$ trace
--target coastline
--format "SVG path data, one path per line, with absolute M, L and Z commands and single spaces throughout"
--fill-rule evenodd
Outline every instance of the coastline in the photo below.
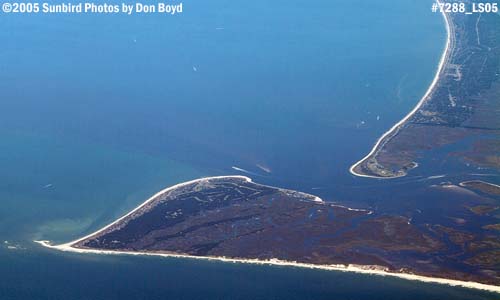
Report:
M 491 285 L 475 282 L 425 276 L 401 272 L 390 272 L 380 266 L 370 265 L 340 264 L 324 265 L 304 263 L 274 259 L 267 260 L 236 258 L 219 257 L 215 256 L 194 256 L 190 255 L 164 252 L 150 252 L 115 250 L 103 250 L 73 247 L 74 245 L 99 233 L 105 230 L 129 216 L 163 194 L 172 190 L 194 183 L 212 179 L 235 178 L 241 179 L 248 182 L 252 182 L 251 178 L 244 176 L 235 175 L 233 176 L 225 176 L 205 177 L 177 184 L 166 188 L 155 194 L 123 216 L 103 227 L 85 236 L 69 242 L 57 245 L 52 245 L 50 241 L 44 240 L 35 240 L 34 242 L 48 248 L 65 252 L 85 253 L 115 255 L 131 255 L 152 256 L 169 257 L 187 259 L 194 259 L 225 262 L 230 263 L 242 263 L 262 265 L 272 265 L 326 270 L 358 273 L 372 275 L 397 277 L 403 279 L 431 283 L 445 284 L 445 285 L 469 288 L 493 292 L 500 293 L 500 286 Z M 363 209 L 355 209 L 337 205 L 352 210 L 373 212 Z M 324 202 L 320 198 L 316 197 L 313 201 Z
M 500 189 L 500 185 L 495 184 L 493 183 L 487 182 L 480 180 L 467 180 L 469 181 L 464 181 L 459 183 L 459 186 L 466 187 L 467 187 L 467 183 L 475 182 L 479 182 L 487 185 L 493 186 Z
M 402 177 L 406 175 L 386 177 L 375 176 L 358 173 L 355 170 L 356 167 L 362 163 L 367 159 L 377 152 L 380 145 L 389 136 L 398 131 L 405 122 L 415 114 L 428 99 L 428 98 L 434 90 L 441 76 L 440 76 L 442 72 L 447 61 L 447 58 L 450 52 L 451 42 L 451 28 L 449 19 L 445 12 L 441 11 L 442 16 L 444 20 L 447 34 L 445 48 L 443 52 L 439 63 L 437 69 L 435 76 L 431 84 L 424 95 L 413 109 L 402 119 L 394 125 L 379 138 L 374 145 L 369 153 L 350 167 L 349 172 L 353 175 L 360 177 L 382 179 L 392 179 Z M 440 4 L 441 4 L 441 0 L 435 0 Z
M 248 182 L 252 182 L 252 179 L 248 177 L 239 175 L 230 175 L 226 176 L 220 176 L 206 177 L 200 178 L 185 182 L 180 183 L 166 188 L 158 192 L 140 204 L 132 210 L 121 217 L 99 229 L 78 239 L 60 245 L 57 247 L 69 247 L 72 249 L 77 249 L 70 246 L 81 241 L 89 238 L 105 230 L 119 222 L 132 214 L 150 202 L 154 200 L 159 196 L 165 193 L 170 191 L 193 183 L 200 182 L 206 180 L 213 179 L 236 178 L 242 179 Z
M 229 263 L 234 263 L 262 265 L 268 265 L 292 267 L 333 271 L 350 272 L 368 275 L 387 276 L 428 283 L 434 283 L 447 285 L 457 287 L 461 287 L 493 292 L 500 293 L 500 286 L 497 286 L 474 282 L 425 276 L 408 273 L 399 273 L 387 271 L 375 266 L 371 266 L 355 265 L 351 264 L 347 265 L 340 264 L 332 265 L 319 265 L 274 259 L 268 260 L 248 259 L 206 256 L 195 256 L 171 253 L 149 252 L 118 251 L 110 250 L 103 250 L 75 248 L 68 244 L 56 245 L 51 245 L 49 241 L 43 240 L 33 242 L 35 242 L 43 246 L 48 248 L 66 252 L 87 253 L 97 254 L 116 255 L 154 256 L 175 258 L 214 261 Z

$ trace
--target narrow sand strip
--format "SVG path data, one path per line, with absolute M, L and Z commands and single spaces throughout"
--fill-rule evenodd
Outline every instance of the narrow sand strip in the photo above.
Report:
M 498 188 L 500 188 L 500 185 L 495 184 L 493 183 L 487 182 L 480 180 L 471 180 L 467 181 L 461 182 L 458 184 L 463 187 L 468 187 L 467 184 L 471 182 L 478 182 L 482 183 L 486 185 L 492 186 Z
M 434 90 L 435 87 L 440 78 L 441 73 L 445 64 L 447 60 L 448 55 L 450 51 L 451 43 L 451 35 L 450 22 L 446 13 L 442 11 L 442 15 L 444 19 L 447 33 L 447 39 L 445 48 L 442 55 L 434 78 L 431 84 L 424 95 L 414 108 L 413 110 L 409 112 L 406 116 L 392 127 L 379 138 L 375 144 L 372 149 L 367 155 L 357 162 L 351 166 L 349 170 L 351 174 L 361 177 L 373 178 L 382 179 L 391 179 L 396 178 L 402 176 L 387 177 L 383 177 L 368 175 L 357 173 L 354 169 L 365 160 L 374 154 L 377 150 L 379 146 L 384 140 L 388 136 L 397 131 L 409 118 L 415 114 L 426 101 L 427 99 Z M 441 0 L 437 0 L 438 3 L 441 4 Z
M 486 284 L 449 279 L 429 277 L 405 273 L 401 273 L 389 272 L 378 266 L 348 265 L 339 264 L 333 265 L 319 265 L 274 259 L 268 260 L 246 259 L 219 257 L 207 257 L 186 255 L 172 253 L 121 251 L 89 249 L 76 248 L 72 246 L 81 241 L 91 237 L 107 229 L 135 212 L 147 204 L 163 194 L 169 191 L 194 183 L 212 179 L 237 178 L 250 182 L 253 181 L 249 178 L 244 176 L 220 176 L 216 177 L 207 177 L 178 184 L 167 188 L 157 193 L 128 213 L 120 218 L 100 229 L 79 239 L 66 243 L 58 245 L 53 245 L 48 241 L 45 240 L 33 241 L 45 247 L 66 252 L 124 255 L 138 255 L 198 259 L 236 263 L 247 263 L 263 265 L 270 265 L 289 266 L 316 269 L 341 271 L 383 276 L 390 276 L 410 280 L 415 280 L 424 282 L 444 284 L 452 286 L 458 286 L 500 293 L 500 287 Z M 356 211 L 366 211 L 370 214 L 373 212 L 362 209 L 354 209 L 339 205 L 332 205 Z M 316 196 L 312 201 L 326 203 Z
M 63 251 L 81 253 L 87 253 L 115 255 L 131 255 L 154 256 L 169 257 L 187 259 L 193 259 L 225 262 L 230 263 L 242 263 L 262 265 L 271 265 L 295 267 L 335 271 L 350 272 L 372 275 L 396 277 L 402 279 L 418 281 L 422 282 L 443 284 L 451 286 L 462 287 L 500 293 L 500 286 L 489 285 L 480 283 L 456 280 L 423 276 L 406 273 L 396 273 L 387 271 L 375 266 L 350 265 L 335 264 L 337 265 L 319 265 L 274 259 L 268 260 L 246 259 L 240 259 L 221 257 L 210 257 L 194 256 L 171 253 L 142 252 L 122 251 L 104 250 L 84 249 L 74 248 L 67 244 L 52 246 L 49 241 L 35 241 L 35 242 L 52 249 Z
M 152 196 L 151 197 L 128 213 L 109 224 L 98 230 L 83 237 L 78 239 L 58 246 L 59 247 L 71 247 L 71 245 L 75 244 L 81 241 L 89 238 L 105 230 L 124 219 L 138 210 L 161 195 L 175 189 L 191 184 L 208 180 L 213 179 L 235 178 L 242 179 L 247 182 L 252 182 L 251 178 L 245 176 L 235 175 L 230 176 L 222 176 L 206 177 L 193 180 L 177 184 L 164 189 L 157 193 Z

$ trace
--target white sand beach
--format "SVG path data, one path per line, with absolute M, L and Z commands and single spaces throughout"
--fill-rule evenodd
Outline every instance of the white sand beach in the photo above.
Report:
M 175 189 L 181 187 L 194 183 L 201 182 L 212 179 L 235 178 L 241 179 L 248 182 L 253 182 L 250 178 L 243 176 L 219 176 L 215 177 L 207 177 L 184 182 L 167 188 L 157 193 L 128 213 L 115 221 L 94 232 L 76 240 L 66 243 L 58 245 L 52 245 L 50 241 L 44 240 L 33 241 L 47 248 L 68 252 L 119 255 L 135 255 L 156 256 L 182 258 L 211 260 L 235 263 L 247 263 L 263 265 L 275 265 L 327 270 L 341 271 L 383 276 L 390 276 L 410 280 L 415 280 L 424 282 L 444 284 L 452 286 L 458 286 L 495 292 L 500 293 L 500 286 L 496 286 L 473 282 L 469 282 L 450 279 L 423 276 L 407 273 L 390 272 L 380 266 L 366 265 L 341 264 L 331 265 L 320 265 L 303 263 L 276 259 L 266 260 L 235 258 L 204 256 L 193 256 L 174 253 L 159 252 L 120 251 L 76 248 L 74 245 L 105 230 L 129 216 L 138 210 L 165 193 Z M 355 209 L 333 204 L 349 210 L 364 211 L 370 214 L 373 212 L 362 209 Z M 326 203 L 316 196 L 312 201 Z
M 378 139 L 372 149 L 367 155 L 357 162 L 351 166 L 349 170 L 351 174 L 361 177 L 373 178 L 382 179 L 389 179 L 396 178 L 402 176 L 386 177 L 381 177 L 369 175 L 358 173 L 354 170 L 357 166 L 374 154 L 375 154 L 381 144 L 385 139 L 385 138 L 398 131 L 401 127 L 410 117 L 414 115 L 427 100 L 434 90 L 440 78 L 445 64 L 451 51 L 451 27 L 450 21 L 448 17 L 444 11 L 441 11 L 444 20 L 447 33 L 446 45 L 437 68 L 435 76 L 431 84 L 424 95 L 413 109 L 404 118 L 394 125 Z M 441 3 L 439 0 L 436 2 Z

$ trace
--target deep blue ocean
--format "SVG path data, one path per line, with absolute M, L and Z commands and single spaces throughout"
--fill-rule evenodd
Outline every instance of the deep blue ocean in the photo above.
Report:
M 384 205 L 397 211 L 397 198 L 377 181 L 352 177 L 347 169 L 369 151 L 376 139 L 409 111 L 419 100 L 432 80 L 445 43 L 446 32 L 441 15 L 430 12 L 431 0 L 275 1 L 184 1 L 182 15 L 0 15 L 0 299 L 409 299 L 491 299 L 491 294 L 465 289 L 372 276 L 281 267 L 243 265 L 178 259 L 87 255 L 61 253 L 39 247 L 33 240 L 67 241 L 105 225 L 166 186 L 203 176 L 240 174 L 231 167 L 247 170 L 256 182 L 305 191 L 329 200 L 356 206 Z M 393 183 L 392 190 L 407 183 L 414 184 L 411 178 Z

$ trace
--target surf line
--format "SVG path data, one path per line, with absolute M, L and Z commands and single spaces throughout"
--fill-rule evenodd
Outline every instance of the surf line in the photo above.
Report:
M 405 122 L 417 112 L 428 99 L 431 94 L 434 90 L 438 81 L 441 77 L 441 74 L 447 61 L 448 56 L 451 51 L 451 28 L 450 21 L 446 13 L 442 9 L 441 12 L 444 20 L 447 33 L 446 45 L 442 55 L 434 78 L 431 84 L 424 95 L 417 104 L 412 111 L 409 112 L 404 118 L 394 125 L 378 139 L 372 149 L 367 155 L 357 162 L 351 166 L 349 170 L 351 174 L 357 176 L 362 177 L 382 179 L 390 179 L 396 177 L 383 177 L 368 175 L 355 172 L 355 168 L 368 158 L 373 155 L 377 152 L 378 148 L 387 137 L 398 131 Z M 438 3 L 441 4 L 441 0 L 437 0 Z

